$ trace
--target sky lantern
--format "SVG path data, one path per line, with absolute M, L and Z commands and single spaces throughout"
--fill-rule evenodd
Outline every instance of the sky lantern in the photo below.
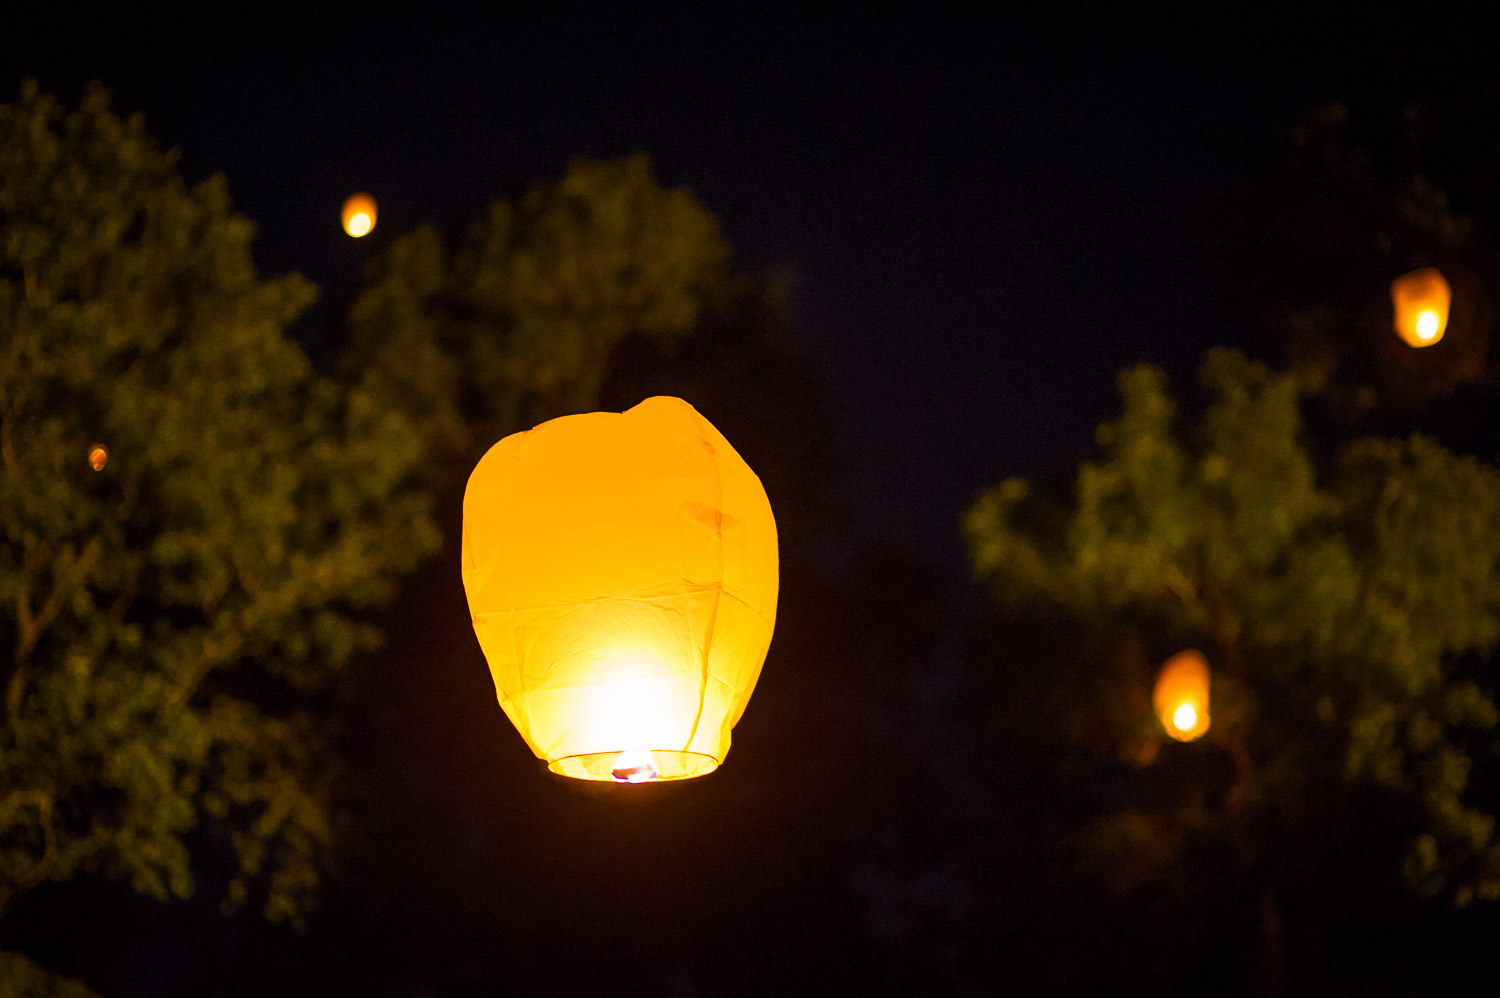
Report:
M 369 194 L 361 192 L 351 195 L 345 202 L 342 209 L 342 224 L 347 234 L 356 239 L 368 234 L 374 228 L 377 217 L 377 208 L 375 200 Z
M 1391 284 L 1391 294 L 1394 310 L 1394 329 L 1412 347 L 1423 347 L 1433 345 L 1441 339 L 1446 329 L 1451 301 L 1451 289 L 1441 273 L 1436 268 L 1425 268 L 1402 275 Z
M 1163 664 L 1157 679 L 1153 695 L 1153 706 L 1167 734 L 1177 740 L 1187 742 L 1201 737 L 1210 727 L 1209 701 L 1210 675 L 1207 661 L 1197 649 L 1187 649 L 1173 656 Z
M 476 634 L 490 666 L 500 704 L 535 754 L 555 773 L 574 778 L 632 783 L 700 777 L 720 766 L 730 745 L 730 733 L 751 696 L 771 640 L 778 593 L 778 537 L 769 502 L 759 479 L 719 432 L 687 402 L 673 397 L 652 397 L 623 413 L 599 412 L 561 417 L 500 440 L 480 460 L 468 480 L 463 503 L 462 574 Z

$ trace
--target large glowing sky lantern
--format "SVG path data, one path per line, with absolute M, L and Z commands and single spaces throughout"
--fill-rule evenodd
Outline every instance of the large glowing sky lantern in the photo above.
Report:
M 574 778 L 635 783 L 702 776 L 720 766 L 730 745 L 730 733 L 751 696 L 771 640 L 778 594 L 778 539 L 769 501 L 758 478 L 719 432 L 688 403 L 673 397 L 653 397 L 622 413 L 599 412 L 561 417 L 500 440 L 481 459 L 469 478 L 463 505 L 462 574 L 476 634 L 489 663 L 500 704 L 533 751 L 553 772 Z

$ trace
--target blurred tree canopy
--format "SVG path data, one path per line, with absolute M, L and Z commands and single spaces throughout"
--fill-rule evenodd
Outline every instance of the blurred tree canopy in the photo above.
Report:
M 226 880 L 225 909 L 250 904 L 272 920 L 303 924 L 333 841 L 335 676 L 400 618 L 377 611 L 396 595 L 399 580 L 442 543 L 433 508 L 495 439 L 553 416 L 597 407 L 608 380 L 677 383 L 664 370 L 693 370 L 684 385 L 710 378 L 718 352 L 747 352 L 780 379 L 801 377 L 797 359 L 776 337 L 785 319 L 774 283 L 728 274 L 729 249 L 713 216 L 685 191 L 660 189 L 643 154 L 608 163 L 574 162 L 562 179 L 492 205 L 482 218 L 448 239 L 427 226 L 395 238 L 342 318 L 329 378 L 319 374 L 286 331 L 317 293 L 300 275 L 261 278 L 250 256 L 254 225 L 232 212 L 222 176 L 189 187 L 137 118 L 119 119 L 98 86 L 72 111 L 28 82 L 16 104 L 0 107 L 0 634 L 7 656 L 0 749 L 0 915 L 43 882 L 102 875 L 161 900 Z M 74 983 L 14 954 L 0 954 L 0 993 L 70 993 Z M 681 340 L 708 324 L 719 346 L 683 367 L 675 361 Z M 766 412 L 747 406 L 743 419 L 770 434 Z
M 422 455 L 422 439 L 405 417 L 367 391 L 319 376 L 285 330 L 316 293 L 299 275 L 260 278 L 251 258 L 252 223 L 232 212 L 222 176 L 188 187 L 138 118 L 120 119 L 97 86 L 71 111 L 27 82 L 16 104 L 0 106 L 0 642 L 5 655 L 0 746 L 0 911 L 38 884 L 90 874 L 116 878 L 153 897 L 188 896 L 195 883 L 186 837 L 195 830 L 229 846 L 239 868 L 229 881 L 226 904 L 253 903 L 272 919 L 297 922 L 309 906 L 330 836 L 328 764 L 315 699 L 352 654 L 378 637 L 364 616 L 393 594 L 398 577 L 438 544 L 427 495 L 409 485 Z
M 1484 116 L 1474 101 L 1447 101 L 1439 114 L 1424 102 L 1381 99 L 1358 106 L 1335 101 L 1310 108 L 1298 122 L 1245 206 L 1239 260 L 1240 303 L 1286 337 L 1289 362 L 1312 382 L 1323 385 L 1335 413 L 1347 428 L 1387 428 L 1468 385 L 1492 384 L 1499 369 L 1493 347 L 1498 302 L 1491 290 L 1500 278 L 1500 251 L 1493 234 L 1500 219 L 1487 214 L 1494 171 L 1468 150 L 1496 109 L 1493 94 L 1481 102 L 1490 112 Z M 1431 347 L 1414 351 L 1395 337 L 1391 327 L 1390 281 L 1423 266 L 1439 268 L 1453 287 L 1453 304 L 1445 339 Z
M 0 952 L 0 996 L 7 998 L 97 998 L 96 993 L 79 981 L 52 972 L 17 954 Z
M 685 190 L 664 190 L 656 184 L 647 157 L 640 153 L 615 162 L 573 161 L 560 181 L 537 185 L 518 199 L 494 201 L 482 217 L 448 239 L 427 225 L 399 237 L 371 268 L 366 284 L 348 310 L 339 365 L 342 376 L 421 426 L 438 484 L 451 488 L 495 440 L 546 419 L 595 408 L 614 346 L 632 334 L 643 334 L 666 346 L 693 331 L 705 297 L 724 280 L 730 250 L 713 215 Z
M 1216 843 L 1230 876 L 1271 886 L 1309 849 L 1341 849 L 1336 817 L 1352 814 L 1351 797 L 1367 791 L 1404 845 L 1404 879 L 1419 894 L 1447 893 L 1458 904 L 1500 896 L 1500 839 L 1495 835 L 1494 802 L 1469 780 L 1472 767 L 1493 757 L 1497 713 L 1485 661 L 1500 638 L 1500 469 L 1446 451 L 1427 438 L 1354 440 L 1323 463 L 1303 443 L 1299 380 L 1223 349 L 1209 353 L 1201 374 L 1210 402 L 1196 424 L 1183 422 L 1161 372 L 1144 364 L 1121 375 L 1122 414 L 1097 432 L 1102 455 L 1079 468 L 1071 503 L 1009 479 L 979 498 L 964 519 L 974 568 L 1014 620 L 1047 621 L 1077 648 L 1078 674 L 1041 662 L 1006 666 L 1027 672 L 1024 725 L 1051 728 L 1083 754 L 1124 760 L 1150 792 L 1113 796 L 1069 847 L 1094 855 L 1104 876 L 1121 885 L 1178 882 L 1169 872 L 1205 842 Z M 1213 725 L 1201 744 L 1165 747 L 1149 701 L 1152 682 L 1161 660 L 1187 646 L 1203 649 L 1213 669 Z M 1150 782 L 1150 770 L 1205 753 L 1223 760 L 1171 785 Z

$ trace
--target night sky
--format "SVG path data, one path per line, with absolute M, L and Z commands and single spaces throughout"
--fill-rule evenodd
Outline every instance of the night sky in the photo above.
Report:
M 1401 47 L 1413 30 L 1399 13 L 1261 15 L 1238 24 L 1217 13 L 1096 13 L 788 16 L 766 5 L 732 16 L 688 10 L 653 19 L 553 4 L 540 11 L 326 13 L 312 3 L 298 10 L 153 14 L 48 9 L 22 31 L 0 26 L 0 82 L 11 101 L 28 75 L 73 107 L 88 80 L 103 82 L 120 113 L 140 112 L 190 182 L 222 171 L 237 209 L 259 225 L 254 254 L 264 274 L 299 270 L 322 288 L 322 300 L 293 331 L 313 352 L 357 287 L 364 263 L 414 225 L 462 226 L 494 199 L 560 176 L 570 158 L 649 153 L 662 186 L 687 186 L 720 220 L 741 269 L 789 276 L 795 287 L 796 332 L 831 396 L 844 497 L 863 541 L 892 546 L 826 592 L 806 580 L 782 580 L 805 603 L 789 606 L 730 763 L 702 792 L 672 788 L 627 804 L 549 782 L 498 711 L 453 570 L 428 567 L 391 616 L 442 619 L 440 637 L 399 627 L 364 693 L 355 753 L 390 793 L 352 864 L 387 868 L 373 888 L 339 872 L 330 906 L 341 926 L 298 951 L 328 980 L 375 980 L 391 966 L 390 993 L 480 993 L 503 974 L 522 993 L 570 993 L 552 957 L 569 952 L 560 925 L 609 943 L 573 968 L 582 982 L 611 959 L 679 998 L 713 977 L 693 960 L 699 938 L 727 947 L 717 973 L 750 982 L 757 954 L 734 950 L 741 937 L 801 966 L 858 966 L 868 982 L 886 980 L 863 948 L 889 928 L 881 905 L 924 904 L 842 866 L 854 844 L 917 874 L 946 847 L 923 807 L 960 799 L 943 820 L 993 836 L 974 851 L 999 855 L 1024 838 L 1002 797 L 846 765 L 876 742 L 940 757 L 942 734 L 922 715 L 942 693 L 933 662 L 954 655 L 953 615 L 934 593 L 969 594 L 958 517 L 977 491 L 1009 475 L 1041 477 L 1071 470 L 1118 407 L 1116 373 L 1142 359 L 1163 366 L 1179 386 L 1192 381 L 1205 348 L 1231 344 L 1279 365 L 1281 345 L 1235 293 L 1235 249 L 1271 160 L 1304 109 L 1335 98 L 1397 103 L 1425 78 L 1432 100 L 1443 99 L 1442 44 Z M 118 994 L 187 993 L 212 974 L 214 947 L 255 963 L 254 931 L 238 925 L 205 942 L 184 926 L 204 913 L 115 900 L 133 941 L 74 970 L 119 983 Z M 338 226 L 341 201 L 361 189 L 379 199 L 380 223 L 371 238 L 351 241 Z M 612 920 L 623 912 L 661 930 L 659 962 L 635 955 Z M 410 921 L 359 922 L 366 897 L 412 897 Z M 658 880 L 628 868 L 634 842 L 676 849 Z M 815 764 L 781 785 L 773 765 L 806 747 Z M 962 907 L 965 889 L 935 877 L 932 904 Z M 1480 49 L 1489 35 L 1452 24 L 1453 43 Z M 540 906 L 535 916 L 500 911 L 512 894 Z M 622 842 L 597 845 L 599 823 L 617 823 Z M 840 981 L 803 980 L 809 993 L 838 994 Z M 890 993 L 926 993 L 890 977 Z M 1380 925 L 1360 944 L 1380 953 Z M 893 721 L 901 697 L 918 705 Z M 870 903 L 850 916 L 853 892 Z
M 742 267 L 792 274 L 803 338 L 827 375 L 837 408 L 852 506 L 862 527 L 920 545 L 958 572 L 957 512 L 978 488 L 1006 474 L 1031 474 L 1071 463 L 1115 405 L 1112 381 L 1119 368 L 1143 358 L 1187 379 L 1208 344 L 1257 342 L 1222 302 L 1224 248 L 1219 233 L 1252 175 L 1304 107 L 1379 79 L 1388 68 L 1391 19 L 1299 15 L 1234 24 L 1178 13 L 1022 18 L 788 18 L 764 9 L 733 17 L 689 13 L 648 21 L 565 8 L 543 15 L 456 13 L 100 16 L 66 17 L 0 38 L 0 64 L 13 79 L 29 73 L 71 102 L 90 78 L 112 89 L 119 112 L 143 111 L 155 138 L 180 150 L 188 179 L 224 171 L 237 207 L 261 226 L 255 254 L 264 272 L 303 271 L 324 289 L 323 304 L 304 321 L 300 335 L 312 340 L 383 239 L 424 221 L 453 225 L 477 216 L 489 199 L 559 174 L 570 157 L 649 152 L 662 184 L 687 186 L 720 217 Z M 379 237 L 353 243 L 336 225 L 341 199 L 358 188 L 374 192 L 381 205 Z

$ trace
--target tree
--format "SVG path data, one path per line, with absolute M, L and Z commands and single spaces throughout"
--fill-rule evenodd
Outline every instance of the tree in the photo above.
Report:
M 53 973 L 16 954 L 0 952 L 0 995 L 17 998 L 97 998 L 96 994 L 79 981 Z
M 1457 150 L 1473 142 L 1476 121 L 1416 102 L 1364 106 L 1333 102 L 1310 108 L 1301 118 L 1235 225 L 1242 237 L 1237 278 L 1241 305 L 1285 339 L 1289 362 L 1306 376 L 1322 380 L 1334 412 L 1345 426 L 1384 431 L 1466 387 L 1493 387 L 1497 370 L 1492 347 L 1497 305 L 1492 292 L 1500 256 L 1491 233 L 1496 219 L 1485 217 L 1487 186 L 1479 183 L 1492 159 L 1479 169 Z M 1444 342 L 1430 349 L 1413 350 L 1393 336 L 1388 286 L 1396 276 L 1423 267 L 1438 267 L 1453 286 L 1453 308 Z M 1488 120 L 1471 106 L 1469 118 Z M 1493 115 L 1493 97 L 1483 102 Z
M 321 853 L 329 846 L 329 770 L 313 700 L 354 652 L 377 638 L 364 615 L 391 595 L 397 578 L 437 545 L 427 497 L 409 486 L 422 444 L 409 422 L 365 391 L 318 376 L 285 328 L 315 297 L 299 275 L 262 279 L 250 258 L 253 224 L 232 212 L 222 176 L 188 187 L 138 118 L 119 119 L 98 86 L 71 112 L 27 82 L 16 105 L 0 106 L 0 638 L 7 651 L 0 747 L 0 910 L 39 883 L 91 874 L 119 878 L 152 897 L 188 896 L 195 880 L 186 836 L 197 827 L 230 843 L 239 868 L 228 883 L 228 904 L 254 901 L 270 919 L 298 921 L 311 903 Z
M 685 190 L 662 190 L 656 183 L 646 156 L 639 154 L 614 162 L 574 161 L 559 182 L 537 185 L 519 199 L 493 201 L 483 217 L 449 240 L 427 225 L 398 238 L 372 269 L 370 279 L 349 309 L 340 364 L 345 377 L 405 413 L 423 430 L 430 460 L 450 487 L 499 438 L 551 417 L 595 408 L 613 347 L 634 332 L 667 344 L 690 333 L 697 321 L 705 295 L 723 280 L 730 251 L 713 216 Z
M 1102 457 L 1079 468 L 1072 502 L 1060 502 L 1013 478 L 986 493 L 967 513 L 965 523 L 975 572 L 1014 617 L 1053 621 L 1076 639 L 1084 674 L 1065 699 L 1023 705 L 1091 751 L 1129 760 L 1142 793 L 1119 791 L 1073 843 L 1122 885 L 1179 882 L 1168 873 L 1209 844 L 1231 876 L 1258 890 L 1268 945 L 1280 931 L 1275 888 L 1296 875 L 1296 862 L 1371 819 L 1405 836 L 1404 879 L 1419 894 L 1447 893 L 1458 905 L 1500 897 L 1500 851 L 1491 802 L 1469 778 L 1474 763 L 1493 752 L 1496 708 L 1483 663 L 1500 639 L 1500 469 L 1445 450 L 1427 438 L 1349 442 L 1322 468 L 1302 439 L 1299 381 L 1222 349 L 1206 358 L 1201 378 L 1211 400 L 1196 425 L 1183 426 L 1161 372 L 1143 365 L 1121 375 L 1122 415 L 1098 431 Z M 1196 758 L 1190 779 L 1164 783 L 1145 772 L 1161 741 L 1148 696 L 1153 670 L 1168 655 L 1190 645 L 1204 650 L 1213 666 L 1213 724 L 1203 743 L 1162 753 L 1154 769 Z M 1059 682 L 1049 666 L 1029 666 L 1037 683 Z M 1279 955 L 1271 945 L 1265 972 L 1275 982 Z M 1225 761 L 1221 770 L 1205 764 L 1204 752 Z M 1360 810 L 1362 793 L 1379 805 Z

